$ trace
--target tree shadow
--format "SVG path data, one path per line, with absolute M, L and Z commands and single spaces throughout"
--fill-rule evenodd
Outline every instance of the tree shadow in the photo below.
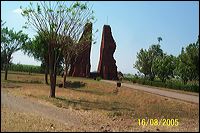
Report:
M 21 86 L 15 84 L 9 83 L 4 83 L 2 84 L 1 82 L 1 88 L 20 88 Z
M 109 111 L 133 111 L 135 110 L 131 108 L 127 108 L 128 105 L 124 105 L 124 104 L 118 102 L 114 102 L 100 101 L 89 101 L 82 99 L 78 100 L 74 99 L 68 99 L 61 97 L 56 97 L 56 99 L 62 101 L 64 103 L 63 106 L 72 106 L 76 108 L 77 107 L 79 107 L 86 110 L 99 109 Z
M 78 88 L 85 87 L 86 83 L 78 81 L 66 81 L 64 87 L 65 88 L 77 89 Z M 59 87 L 62 87 L 62 84 L 58 84 Z
M 44 82 L 37 80 L 32 80 L 28 81 L 30 80 L 21 81 L 11 80 L 7 80 L 8 83 L 25 83 L 38 84 L 42 84 Z

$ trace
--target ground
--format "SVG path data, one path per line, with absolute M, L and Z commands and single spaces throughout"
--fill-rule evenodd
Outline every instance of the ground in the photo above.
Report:
M 68 84 L 68 88 L 62 88 L 56 87 L 56 98 L 49 98 L 49 86 L 44 84 L 44 75 L 38 74 L 15 73 L 13 72 L 8 74 L 8 81 L 3 81 L 4 74 L 2 71 L 1 76 L 1 131 L 161 131 L 199 131 L 199 104 L 157 95 L 140 90 L 135 89 L 122 86 L 117 94 L 112 92 L 116 86 L 112 84 L 85 78 L 67 78 Z M 166 119 L 178 119 L 178 126 L 167 125 L 167 124 L 157 126 L 148 124 L 144 126 L 138 124 L 138 119 L 159 119 L 157 120 Z M 58 77 L 57 81 L 58 83 L 62 81 L 61 77 Z

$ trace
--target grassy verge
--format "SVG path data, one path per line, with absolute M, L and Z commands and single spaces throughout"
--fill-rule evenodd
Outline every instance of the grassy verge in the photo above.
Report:
M 134 77 L 130 78 L 126 77 L 125 76 L 124 81 L 128 82 L 126 81 L 133 83 L 133 84 L 136 83 L 144 85 L 147 85 L 156 87 L 169 88 L 167 89 L 179 90 L 191 92 L 197 92 L 198 94 L 199 90 L 199 85 L 197 84 L 193 84 L 189 83 L 187 84 L 183 84 L 183 83 L 179 81 L 171 80 L 164 82 L 162 82 L 159 80 L 150 81 L 150 80 L 142 78 L 136 78 Z

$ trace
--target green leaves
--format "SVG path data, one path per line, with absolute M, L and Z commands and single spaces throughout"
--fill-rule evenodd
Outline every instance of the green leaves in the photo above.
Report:
M 15 32 L 13 29 L 9 30 L 8 27 L 4 27 L 6 28 L 1 28 L 1 55 L 4 56 L 5 59 L 6 60 L 1 63 L 5 63 L 6 66 L 8 66 L 8 64 L 9 64 L 12 57 L 12 54 L 17 51 L 21 49 L 21 46 L 25 44 L 26 40 L 28 39 L 28 35 L 27 35 L 23 33 L 21 32 L 23 31 Z M 6 71 L 7 69 L 9 67 L 6 67 Z M 5 79 L 7 79 L 6 77 Z
M 162 42 L 162 37 L 158 37 L 157 39 L 159 44 L 161 40 Z
M 53 12 L 53 10 L 49 8 L 49 9 L 46 10 L 51 13 Z
M 87 5 L 86 4 L 82 4 L 81 6 L 81 10 L 86 10 L 87 9 Z M 92 13 L 93 13 L 93 12 L 92 11 Z
M 188 80 L 199 80 L 199 44 L 197 43 L 191 43 L 193 44 L 189 44 L 185 49 L 183 47 L 181 53 L 178 57 L 178 64 L 176 70 L 177 75 L 181 77 L 184 83 L 187 83 Z
M 163 53 L 162 49 L 161 49 L 159 44 L 157 45 L 151 45 L 149 49 L 147 50 L 143 50 L 142 48 L 138 54 L 137 52 L 137 60 L 134 67 L 137 69 L 146 76 L 147 76 L 151 79 L 153 80 L 155 76 L 155 71 L 152 69 L 154 60 L 158 57 L 163 55 Z
M 80 3 L 78 1 L 74 3 L 76 4 L 73 5 L 73 8 L 76 8 L 80 6 Z
M 150 77 L 156 76 L 162 80 L 162 82 L 165 82 L 166 80 L 174 77 L 177 76 L 181 78 L 185 85 L 190 79 L 190 81 L 195 80 L 199 80 L 199 37 L 196 42 L 197 43 L 192 43 L 188 45 L 185 49 L 183 48 L 182 47 L 181 54 L 177 57 L 170 55 L 164 54 L 162 49 L 161 49 L 159 44 L 157 45 L 151 45 L 149 49 L 145 50 L 141 49 L 139 53 L 137 53 L 137 59 L 134 67 L 137 69 L 146 76 Z M 161 36 L 159 39 L 158 37 L 158 41 L 162 40 Z
M 176 61 L 174 56 L 165 54 L 162 56 L 157 57 L 153 62 L 152 67 L 152 68 L 155 73 L 162 81 L 163 82 L 167 81 L 166 80 L 166 79 L 170 79 L 170 77 L 173 77 L 173 72 L 176 66 L 175 61 Z
M 40 5 L 37 4 L 37 13 L 40 14 L 41 14 L 41 9 Z

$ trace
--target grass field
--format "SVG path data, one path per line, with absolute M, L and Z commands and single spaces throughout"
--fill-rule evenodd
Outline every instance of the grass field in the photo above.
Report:
M 50 92 L 50 87 L 44 84 L 44 75 L 40 74 L 34 74 L 9 72 L 7 81 L 3 81 L 4 74 L 5 73 L 1 72 L 1 88 L 3 88 L 15 95 L 27 97 L 35 99 L 39 99 L 53 104 L 58 107 L 63 108 L 72 108 L 76 110 L 83 110 L 104 111 L 108 117 L 113 118 L 118 118 L 131 121 L 140 128 L 138 124 L 138 119 L 164 119 L 162 118 L 171 119 L 179 119 L 179 125 L 175 127 L 176 126 L 164 126 L 158 127 L 152 126 L 146 126 L 144 130 L 153 129 L 157 130 L 159 128 L 159 131 L 199 131 L 199 104 L 190 103 L 160 96 L 124 87 L 120 87 L 118 94 L 113 93 L 114 88 L 115 90 L 115 85 L 109 84 L 103 82 L 90 79 L 82 78 L 78 78 L 68 77 L 67 79 L 69 87 L 63 88 L 56 87 L 56 98 L 54 99 L 48 97 Z M 62 82 L 62 78 L 58 75 L 57 82 L 58 83 Z

